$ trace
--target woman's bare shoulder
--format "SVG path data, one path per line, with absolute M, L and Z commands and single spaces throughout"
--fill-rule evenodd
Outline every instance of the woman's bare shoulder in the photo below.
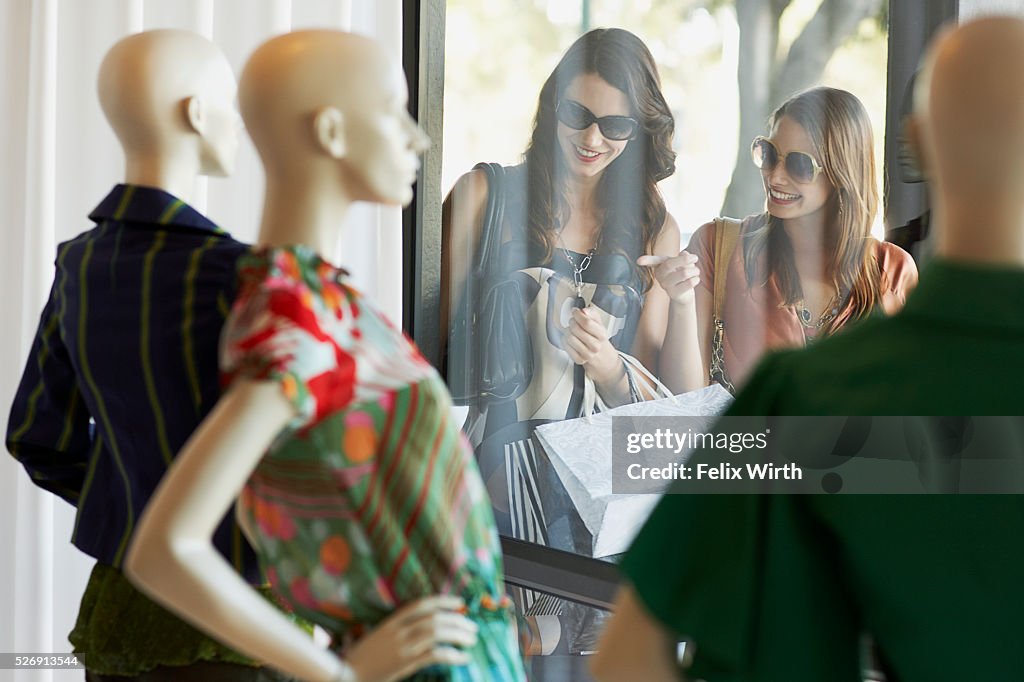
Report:
M 455 184 L 449 193 L 449 199 L 453 198 L 461 202 L 480 203 L 486 198 L 488 189 L 487 174 L 482 168 L 474 168 L 459 177 Z
M 875 254 L 883 279 L 883 286 L 896 291 L 913 288 L 918 278 L 918 270 L 915 262 L 909 253 L 897 245 L 890 242 L 879 241 L 875 240 Z

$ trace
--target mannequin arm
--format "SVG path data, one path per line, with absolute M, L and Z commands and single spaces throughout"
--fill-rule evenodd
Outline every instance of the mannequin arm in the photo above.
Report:
M 125 573 L 137 586 L 166 607 L 241 652 L 301 678 L 317 682 L 328 682 L 339 679 L 343 663 L 329 652 L 315 645 L 307 635 L 256 593 L 218 554 L 209 541 L 219 520 L 225 514 L 276 435 L 282 430 L 295 412 L 275 383 L 242 381 L 232 386 L 189 440 L 151 500 L 141 520 L 125 563 Z
M 431 663 L 459 664 L 466 661 L 465 653 L 440 645 L 447 643 L 468 646 L 475 642 L 475 624 L 452 612 L 462 604 L 453 597 L 432 597 L 414 602 L 394 614 L 347 652 L 347 663 L 318 645 L 253 590 L 214 549 L 210 541 L 216 525 L 230 507 L 272 441 L 295 413 L 276 383 L 242 380 L 233 385 L 190 439 L 146 508 L 125 563 L 125 574 L 144 592 L 188 621 L 242 653 L 293 676 L 313 682 L 382 682 L 406 676 Z

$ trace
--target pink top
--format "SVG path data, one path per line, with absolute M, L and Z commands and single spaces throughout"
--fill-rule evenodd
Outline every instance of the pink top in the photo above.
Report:
M 773 276 L 764 286 L 748 288 L 741 238 L 737 243 L 728 268 L 723 315 L 725 326 L 724 353 L 727 376 L 738 389 L 743 384 L 762 355 L 768 350 L 806 346 L 805 330 L 792 306 L 780 307 L 783 299 Z M 916 266 L 910 255 L 896 245 L 871 239 L 882 275 L 881 286 L 881 308 L 888 316 L 901 308 L 908 292 L 916 286 L 918 275 Z M 697 256 L 701 279 L 700 284 L 712 297 L 714 289 L 714 267 L 712 253 L 714 249 L 715 222 L 702 225 L 691 238 L 687 251 Z M 853 313 L 850 305 L 839 311 L 836 323 L 837 327 L 846 323 Z M 747 234 L 755 221 L 748 217 L 743 222 L 741 234 Z

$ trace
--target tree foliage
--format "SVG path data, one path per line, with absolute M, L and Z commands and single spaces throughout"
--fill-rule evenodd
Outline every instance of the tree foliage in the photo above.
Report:
M 639 34 L 650 48 L 661 71 L 663 90 L 677 117 L 676 143 L 680 156 L 676 175 L 663 183 L 671 209 L 687 230 L 703 223 L 715 210 L 734 217 L 750 214 L 763 208 L 761 181 L 748 156 L 752 137 L 763 133 L 769 113 L 791 94 L 819 83 L 836 51 L 855 35 L 865 18 L 886 25 L 888 0 L 588 0 L 591 26 L 619 26 Z M 561 54 L 582 31 L 582 0 L 447 0 L 448 34 L 446 39 L 445 188 L 480 159 L 516 163 L 526 145 L 540 87 Z M 862 82 L 884 82 L 884 73 L 865 73 L 880 68 L 876 62 L 864 66 Z M 731 158 L 732 125 L 736 125 L 736 157 Z M 718 203 L 727 180 L 729 185 L 722 206 Z M 730 91 L 735 59 L 736 89 Z
M 856 30 L 861 21 L 870 17 L 880 18 L 884 9 L 882 0 L 823 0 L 815 13 L 786 51 L 780 51 L 780 19 L 793 0 L 734 0 L 740 33 L 738 81 L 740 100 L 739 142 L 735 167 L 722 209 L 723 215 L 742 216 L 758 211 L 763 204 L 763 193 L 758 172 L 748 161 L 750 139 L 762 133 L 772 110 L 792 95 L 819 82 L 830 57 Z

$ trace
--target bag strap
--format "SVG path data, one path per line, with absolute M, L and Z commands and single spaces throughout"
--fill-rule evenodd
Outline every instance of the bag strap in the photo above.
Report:
M 628 378 L 631 382 L 635 381 L 634 372 L 639 374 L 648 380 L 655 390 L 655 398 L 671 398 L 675 403 L 675 396 L 671 390 L 663 383 L 635 357 L 619 351 L 619 356 L 623 360 Z
M 655 389 L 655 398 L 670 398 L 674 404 L 677 402 L 674 394 L 636 358 L 619 350 L 618 355 L 622 361 L 631 392 L 639 395 L 639 391 L 636 387 L 638 374 L 646 378 Z M 607 411 L 609 407 L 600 396 L 592 379 L 585 375 L 582 414 L 589 422 L 591 416 L 597 412 Z
M 488 191 L 486 203 L 482 218 L 481 231 L 473 272 L 474 277 L 479 279 L 494 271 L 494 267 L 498 262 L 500 251 L 501 230 L 504 218 L 505 196 L 504 186 L 505 168 L 499 163 L 479 163 L 473 168 L 483 170 L 487 179 Z
M 715 243 L 713 255 L 714 280 L 713 305 L 713 324 L 709 370 L 709 379 L 722 385 L 732 393 L 736 391 L 728 378 L 725 369 L 724 346 L 724 319 L 723 314 L 728 268 L 734 252 L 741 228 L 741 222 L 733 218 L 719 217 L 715 219 Z
M 473 405 L 480 397 L 479 376 L 480 371 L 477 350 L 480 343 L 476 329 L 483 298 L 487 294 L 486 274 L 493 271 L 492 264 L 497 261 L 500 250 L 501 224 L 505 204 L 503 184 L 505 169 L 498 163 L 479 163 L 473 168 L 484 172 L 487 183 L 487 197 L 481 218 L 480 233 L 463 290 L 463 296 L 450 322 L 449 339 L 442 362 L 442 369 L 449 382 L 454 400 L 460 405 Z M 459 357 L 452 362 L 453 347 Z M 459 371 L 453 371 L 452 367 L 461 367 Z
M 715 245 L 713 254 L 714 264 L 714 283 L 713 314 L 714 320 L 721 320 L 724 303 L 726 282 L 728 269 L 739 235 L 741 227 L 741 221 L 726 217 L 716 217 L 715 222 Z

